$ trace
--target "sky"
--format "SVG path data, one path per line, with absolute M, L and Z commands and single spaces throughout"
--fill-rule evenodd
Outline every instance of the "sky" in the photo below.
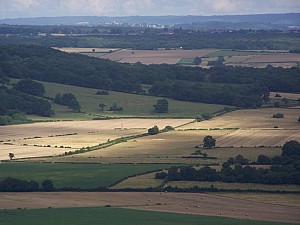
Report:
M 234 15 L 251 14 L 274 13 L 300 12 L 300 0 L 0 0 L 0 18 L 10 18 L 39 17 L 68 16 L 119 16 L 142 15 L 154 16 L 163 15 Z

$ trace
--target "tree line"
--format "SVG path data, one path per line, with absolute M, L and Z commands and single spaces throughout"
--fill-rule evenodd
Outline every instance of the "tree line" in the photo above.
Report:
M 191 181 L 219 181 L 233 183 L 233 182 L 242 183 L 251 183 L 274 184 L 300 184 L 300 144 L 296 141 L 289 141 L 283 146 L 281 155 L 268 160 L 271 165 L 270 169 L 258 168 L 249 165 L 249 161 L 241 156 L 238 156 L 234 158 L 230 158 L 227 162 L 223 163 L 220 171 L 207 166 L 204 167 L 198 170 L 190 166 L 185 167 L 171 167 L 167 172 L 162 172 L 156 173 L 156 179 L 164 179 L 168 181 L 178 181 L 182 180 Z M 258 156 L 258 162 L 265 162 L 269 158 L 265 156 Z
M 15 178 L 8 177 L 0 181 L 0 192 L 26 192 L 45 191 L 54 191 L 54 185 L 52 181 L 50 180 L 45 180 L 42 182 L 41 183 L 41 187 L 40 184 L 36 181 L 32 180 L 30 181 L 22 180 Z

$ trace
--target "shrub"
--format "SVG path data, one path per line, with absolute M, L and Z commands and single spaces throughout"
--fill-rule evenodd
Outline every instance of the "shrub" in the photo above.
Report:
M 109 95 L 109 92 L 107 91 L 100 90 L 96 92 L 96 95 Z
M 284 118 L 284 114 L 280 113 L 275 113 L 277 114 L 273 114 L 273 118 Z
M 159 129 L 156 125 L 153 127 L 148 129 L 148 134 L 153 135 L 154 135 L 159 133 Z

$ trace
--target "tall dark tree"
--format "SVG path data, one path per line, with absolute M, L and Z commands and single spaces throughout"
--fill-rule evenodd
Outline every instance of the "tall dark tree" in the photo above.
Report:
M 100 111 L 104 111 L 104 109 L 106 105 L 104 103 L 100 103 L 99 105 Z
M 154 107 L 154 110 L 157 113 L 167 113 L 169 112 L 168 105 L 169 107 L 168 100 L 166 99 L 159 99 L 158 101 L 157 99 L 157 104 L 152 106 Z
M 216 140 L 211 136 L 206 136 L 205 138 L 204 136 L 203 142 L 203 146 L 207 148 L 211 148 L 215 146 L 216 142 Z
M 72 99 L 70 102 L 68 107 L 74 111 L 75 112 L 80 112 L 81 107 L 79 103 L 76 99 Z

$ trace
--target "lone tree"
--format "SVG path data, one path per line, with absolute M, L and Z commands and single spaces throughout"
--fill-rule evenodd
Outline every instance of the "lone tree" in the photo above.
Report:
M 155 113 L 168 113 L 169 109 L 168 111 L 168 101 L 165 99 L 160 99 L 158 100 L 156 105 L 153 105 Z
M 81 107 L 79 103 L 76 99 L 72 99 L 70 102 L 68 107 L 70 108 L 68 109 L 71 109 L 75 112 L 80 112 Z
M 204 136 L 203 142 L 203 146 L 207 148 L 213 148 L 215 146 L 216 142 L 216 140 L 211 136 L 206 136 L 205 138 Z
M 109 111 L 117 112 L 118 111 L 123 111 L 123 109 L 120 105 L 119 107 L 115 102 L 110 108 Z
M 153 127 L 148 129 L 148 134 L 153 135 L 154 135 L 159 133 L 159 129 L 156 125 Z
M 100 104 L 99 105 L 100 111 L 104 111 L 104 109 L 106 105 L 102 103 Z
M 11 161 L 15 156 L 14 153 L 9 153 L 9 157 Z

